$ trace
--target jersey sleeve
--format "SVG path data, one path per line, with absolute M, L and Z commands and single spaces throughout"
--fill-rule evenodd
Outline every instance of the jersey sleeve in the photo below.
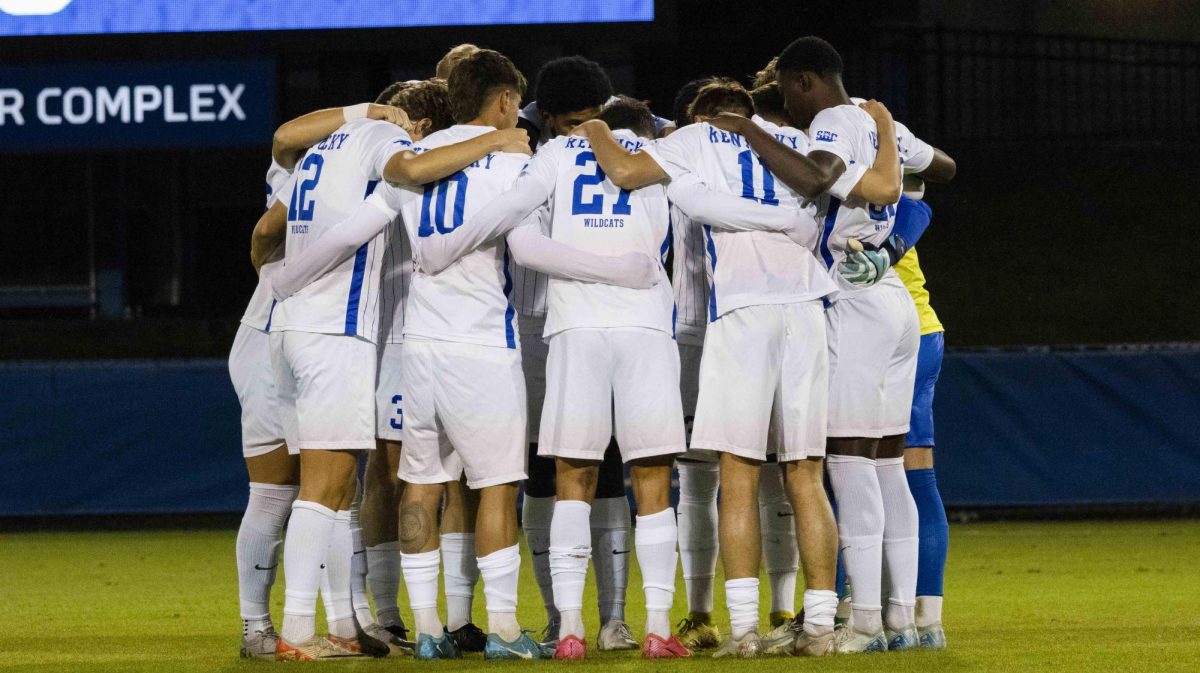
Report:
M 932 163 L 934 156 L 934 150 L 932 146 L 914 135 L 909 128 L 899 122 L 895 122 L 899 153 L 904 173 L 919 173 L 925 170 Z
M 829 108 L 817 114 L 810 126 L 810 152 L 822 151 L 832 153 L 843 161 L 846 171 L 829 191 L 833 195 L 843 199 L 847 197 L 857 180 L 851 182 L 846 179 L 859 158 L 855 156 L 854 141 L 856 130 L 852 121 L 842 108 Z
M 672 179 L 691 172 L 692 159 L 697 153 L 696 140 L 696 132 L 701 125 L 696 124 L 680 129 L 666 137 L 655 140 L 643 146 L 641 150 L 651 157 Z
M 373 180 L 382 178 L 387 162 L 398 152 L 412 150 L 413 144 L 409 134 L 395 124 L 379 121 L 364 126 L 360 132 L 362 136 L 361 143 L 362 150 L 359 155 L 363 173 Z

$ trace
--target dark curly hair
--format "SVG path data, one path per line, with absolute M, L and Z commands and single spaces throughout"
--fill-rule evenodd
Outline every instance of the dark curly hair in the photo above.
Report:
M 537 75 L 535 97 L 540 112 L 548 114 L 561 114 L 601 106 L 613 95 L 612 85 L 607 74 L 599 64 L 581 56 L 568 56 L 551 60 L 544 64 Z
M 830 43 L 821 38 L 814 36 L 806 36 L 793 41 L 780 55 L 777 64 L 777 71 L 782 72 L 813 72 L 822 77 L 833 75 L 840 75 L 844 69 L 844 63 L 839 53 Z
M 683 85 L 676 94 L 672 109 L 672 118 L 678 127 L 682 127 L 693 122 L 687 112 L 701 87 L 714 81 L 717 77 L 709 76 L 692 80 Z
M 647 103 L 628 96 L 621 95 L 605 105 L 597 118 L 604 121 L 612 130 L 627 129 L 639 136 L 645 138 L 654 138 L 656 134 L 656 129 L 654 117 Z

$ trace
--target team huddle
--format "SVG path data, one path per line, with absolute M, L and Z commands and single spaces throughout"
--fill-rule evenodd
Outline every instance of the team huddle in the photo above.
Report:
M 797 39 L 756 76 L 753 88 L 716 76 L 682 86 L 670 120 L 655 117 L 644 102 L 616 94 L 600 65 L 578 56 L 545 63 L 526 107 L 526 78 L 499 52 L 460 44 L 437 63 L 436 78 L 392 84 L 372 103 L 318 111 L 283 124 L 274 136 L 265 213 L 254 228 L 250 254 L 260 279 L 229 357 L 239 402 L 251 495 L 237 540 L 243 656 L 295 660 L 390 655 L 449 660 L 474 651 L 489 659 L 585 659 L 584 588 L 590 563 L 595 570 L 601 628 L 592 643 L 600 650 L 640 650 L 644 658 L 677 658 L 715 647 L 715 657 L 811 656 L 945 646 L 940 606 L 948 529 L 932 471 L 932 396 L 941 360 L 941 326 L 931 308 L 913 247 L 931 221 L 923 183 L 951 180 L 955 162 L 917 137 L 881 104 L 847 97 L 839 54 L 821 38 Z M 542 639 L 518 623 L 519 529 L 524 532 L 547 614 Z M 631 550 L 642 574 L 646 616 L 640 643 L 625 621 L 625 598 Z M 268 608 L 281 543 L 286 584 L 283 625 L 277 633 Z M 720 634 L 713 617 L 717 556 L 723 563 L 730 634 Z M 770 579 L 770 630 L 759 632 L 760 566 Z M 681 565 L 689 615 L 673 628 L 670 619 Z M 472 597 L 482 578 L 487 628 L 472 623 Z M 402 621 L 397 596 L 404 582 L 413 622 Z M 321 597 L 329 634 L 316 633 L 317 597 Z M 670 505 L 673 472 L 680 478 L 678 508 Z M 636 505 L 635 521 L 626 498 L 626 467 Z M 796 614 L 796 583 L 803 571 L 802 609 Z M 445 617 L 438 610 L 439 579 L 444 583 Z

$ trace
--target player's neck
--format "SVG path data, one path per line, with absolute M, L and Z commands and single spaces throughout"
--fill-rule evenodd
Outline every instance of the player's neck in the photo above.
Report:
M 464 125 L 471 126 L 478 126 L 496 128 L 503 128 L 505 124 L 505 120 L 503 116 L 494 112 L 485 112 L 472 120 L 465 122 Z

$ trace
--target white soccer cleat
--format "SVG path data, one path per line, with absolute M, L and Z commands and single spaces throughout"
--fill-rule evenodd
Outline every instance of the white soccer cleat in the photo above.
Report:
M 887 643 L 883 629 L 873 634 L 861 633 L 850 626 L 836 631 L 835 639 L 835 647 L 838 654 L 868 653 L 887 652 Z
M 635 650 L 641 645 L 634 639 L 628 626 L 623 620 L 611 620 L 602 626 L 597 639 L 598 649 L 604 651 Z
M 766 655 L 791 655 L 798 633 L 802 627 L 795 620 L 789 620 L 782 623 L 771 631 L 761 637 L 761 652 Z
M 831 656 L 837 653 L 836 646 L 836 632 L 832 630 L 819 636 L 814 636 L 802 630 L 797 634 L 794 644 L 792 653 L 797 656 Z
M 756 658 L 762 654 L 762 645 L 760 635 L 756 632 L 749 632 L 739 639 L 729 638 L 725 640 L 717 651 L 713 654 L 713 658 Z
M 279 637 L 273 627 L 268 627 L 264 630 L 255 632 L 249 635 L 243 636 L 240 652 L 241 658 L 251 658 L 274 659 Z
M 894 631 L 885 627 L 885 637 L 889 651 L 897 651 L 917 648 L 919 645 L 918 633 L 915 625 L 911 624 L 901 630 Z
M 946 637 L 942 625 L 939 623 L 927 627 L 918 629 L 918 646 L 922 649 L 933 649 L 938 650 L 947 648 Z

